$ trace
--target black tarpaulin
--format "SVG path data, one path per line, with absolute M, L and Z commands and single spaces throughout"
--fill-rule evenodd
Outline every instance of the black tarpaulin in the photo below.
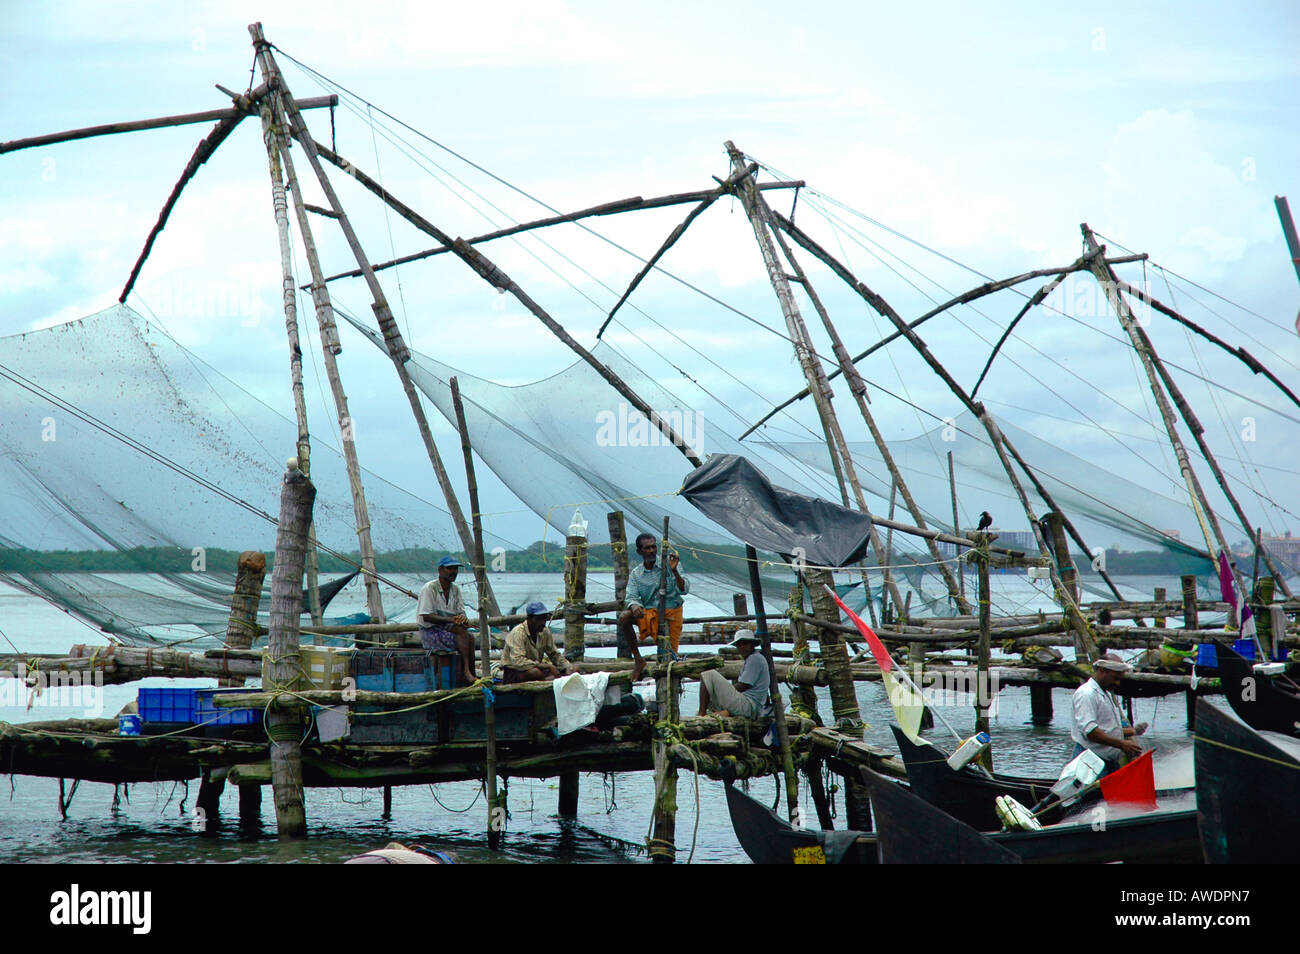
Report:
M 844 566 L 860 562 L 867 548 L 872 523 L 868 515 L 816 498 L 799 494 L 774 486 L 748 459 L 735 455 L 712 455 L 705 464 L 688 475 L 680 492 L 693 506 L 747 544 L 792 559 L 800 547 L 804 561 L 819 566 Z

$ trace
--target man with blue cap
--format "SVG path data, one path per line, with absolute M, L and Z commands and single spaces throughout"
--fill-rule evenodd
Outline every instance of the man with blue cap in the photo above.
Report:
M 417 621 L 420 626 L 421 646 L 437 655 L 457 658 L 458 664 L 452 671 L 458 670 L 461 683 L 467 685 L 474 681 L 472 647 L 461 589 L 455 583 L 461 563 L 452 556 L 444 556 L 437 561 L 438 577 L 425 584 L 420 593 L 417 608 Z M 443 666 L 435 666 L 435 672 L 442 673 Z M 439 688 L 454 688 L 440 685 Z
M 546 626 L 551 614 L 541 601 L 532 601 L 525 606 L 526 619 L 507 633 L 500 664 L 504 682 L 511 683 L 558 678 L 569 673 L 572 667 L 555 645 L 553 637 Z

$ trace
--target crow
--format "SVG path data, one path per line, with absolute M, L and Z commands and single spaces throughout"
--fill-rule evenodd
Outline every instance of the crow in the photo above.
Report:
M 993 519 L 989 512 L 985 511 L 981 513 L 981 514 L 977 530 L 982 531 L 992 526 Z

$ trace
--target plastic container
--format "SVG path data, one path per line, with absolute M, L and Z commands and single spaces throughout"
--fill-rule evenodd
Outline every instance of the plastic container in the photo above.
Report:
M 580 508 L 574 510 L 575 511 L 570 525 L 567 530 L 567 536 L 586 538 L 587 534 L 588 521 L 583 519 Z
M 246 694 L 249 690 L 242 688 L 233 689 L 202 689 L 196 691 L 197 699 L 196 721 L 206 727 L 211 726 L 223 727 L 256 725 L 262 722 L 262 710 L 258 708 L 220 708 L 215 705 L 214 700 L 216 696 L 224 694 Z
M 981 756 L 990 747 L 991 739 L 988 733 L 982 731 L 965 740 L 948 759 L 947 763 L 954 771 L 958 771 Z
M 139 736 L 141 732 L 141 727 L 142 721 L 139 715 L 133 714 L 126 714 L 118 716 L 119 728 L 119 735 L 124 736 Z
M 1217 668 L 1217 653 L 1216 646 L 1212 643 L 1204 643 L 1198 645 L 1197 650 L 1196 663 L 1197 667 Z
M 146 723 L 192 724 L 196 722 L 197 702 L 197 690 L 193 688 L 139 688 L 137 699 L 137 708 L 140 719 Z
M 1250 639 L 1239 639 L 1234 641 L 1233 647 L 1236 652 L 1247 660 L 1253 662 L 1256 657 L 1256 649 L 1254 640 Z
M 348 649 L 316 646 L 300 646 L 300 670 L 287 688 L 294 690 L 314 689 L 327 690 L 341 689 L 344 677 L 348 675 L 352 651 Z M 262 680 L 264 688 L 270 685 L 270 658 L 264 654 L 262 665 Z

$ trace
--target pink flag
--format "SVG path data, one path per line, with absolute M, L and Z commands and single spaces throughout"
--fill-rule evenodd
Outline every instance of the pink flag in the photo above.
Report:
M 827 586 L 827 590 L 843 612 L 847 614 L 866 641 L 871 652 L 882 672 L 888 672 L 892 670 L 894 665 L 891 657 L 883 644 L 871 628 L 853 611 L 846 606 L 833 589 Z

